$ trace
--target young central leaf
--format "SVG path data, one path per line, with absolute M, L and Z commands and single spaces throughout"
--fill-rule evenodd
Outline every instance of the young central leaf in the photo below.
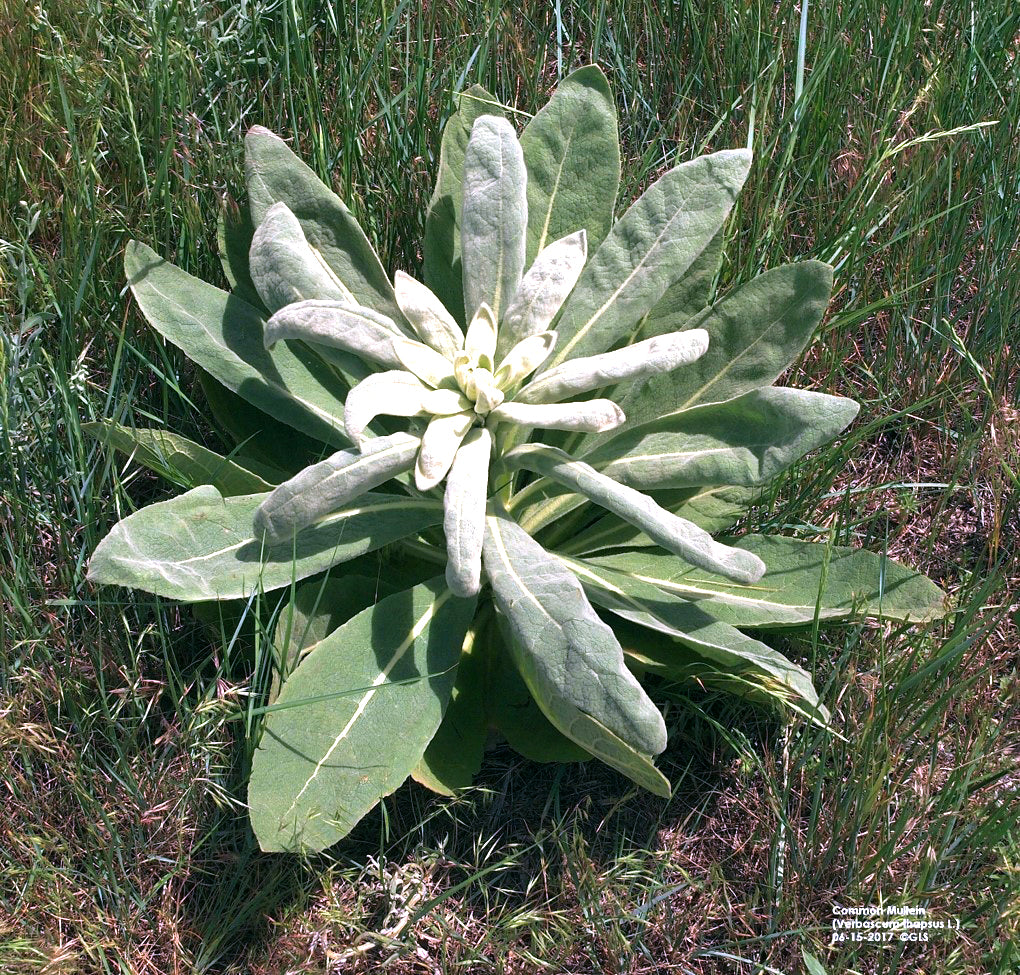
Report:
M 489 305 L 496 320 L 516 290 L 524 270 L 527 221 L 526 174 L 523 153 L 513 128 L 507 120 L 493 116 L 483 116 L 475 122 L 464 156 L 461 246 L 464 274 L 464 298 L 466 313 L 472 317 L 483 303 Z

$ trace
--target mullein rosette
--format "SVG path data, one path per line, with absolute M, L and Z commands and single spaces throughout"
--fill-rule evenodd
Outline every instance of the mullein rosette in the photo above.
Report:
M 399 270 L 391 283 L 351 212 L 268 129 L 253 128 L 245 140 L 250 216 L 224 211 L 219 237 L 232 295 L 193 279 L 135 243 L 125 258 L 132 289 L 148 320 L 201 366 L 210 408 L 236 449 L 226 457 L 167 432 L 97 423 L 90 431 L 192 490 L 129 516 L 97 547 L 89 577 L 193 602 L 242 599 L 257 591 L 289 591 L 273 629 L 276 677 L 248 792 L 252 824 L 264 850 L 323 849 L 410 776 L 444 794 L 470 784 L 493 730 L 526 756 L 544 761 L 597 757 L 652 792 L 668 797 L 670 786 L 653 762 L 666 745 L 666 725 L 637 678 L 650 674 L 698 682 L 787 706 L 820 723 L 829 720 L 806 672 L 745 630 L 805 625 L 856 614 L 923 620 L 944 612 L 943 594 L 924 577 L 869 553 L 777 537 L 712 538 L 733 525 L 761 484 L 845 428 L 859 408 L 848 399 L 772 385 L 808 342 L 829 298 L 831 269 L 813 260 L 772 270 L 710 305 L 724 222 L 749 169 L 749 151 L 720 151 L 670 169 L 613 223 L 620 173 L 615 108 L 603 74 L 591 66 L 571 74 L 519 137 L 491 97 L 478 87 L 463 94 L 446 128 L 426 226 L 424 284 Z

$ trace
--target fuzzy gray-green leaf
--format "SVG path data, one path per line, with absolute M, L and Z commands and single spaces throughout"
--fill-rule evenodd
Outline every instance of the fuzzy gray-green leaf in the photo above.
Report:
M 728 486 L 706 487 L 649 492 L 650 496 L 663 508 L 713 534 L 728 530 L 744 515 L 757 492 L 751 489 Z M 558 547 L 558 551 L 573 555 L 584 555 L 609 549 L 655 547 L 657 543 L 635 526 L 612 514 L 607 514 Z
M 306 580 L 295 587 L 294 596 L 279 614 L 273 633 L 274 671 L 269 697 L 270 704 L 275 701 L 283 684 L 304 657 L 339 626 L 383 597 L 397 590 L 381 580 L 345 571 L 342 575 L 338 574 Z
M 253 126 L 245 137 L 245 165 L 250 208 L 255 227 L 261 224 L 273 204 L 284 202 L 299 221 L 308 243 L 317 249 L 336 276 L 353 294 L 357 302 L 398 321 L 403 319 L 394 299 L 392 287 L 375 251 L 349 209 L 279 137 L 261 126 Z
M 475 122 L 464 156 L 461 232 L 465 312 L 472 318 L 483 302 L 489 305 L 497 322 L 518 287 L 524 270 L 527 218 L 526 173 L 520 145 L 511 123 L 496 116 L 482 116 Z
M 609 399 L 596 399 L 577 403 L 559 404 L 529 404 L 512 401 L 505 402 L 490 413 L 490 417 L 495 421 L 542 429 L 591 432 L 602 432 L 614 429 L 622 424 L 625 418 L 622 410 Z
M 478 592 L 480 585 L 486 502 L 489 490 L 488 471 L 493 438 L 485 427 L 472 429 L 457 452 L 447 478 L 444 500 L 444 532 L 446 539 L 448 560 L 446 574 L 448 585 L 457 595 L 470 596 Z
M 626 429 L 584 456 L 586 461 L 601 472 L 622 483 L 643 490 L 710 485 L 757 486 L 770 480 L 806 453 L 832 440 L 856 417 L 860 405 L 849 399 L 787 387 L 767 387 L 754 390 L 727 402 L 694 407 L 661 420 Z
M 99 441 L 128 455 L 136 462 L 187 488 L 210 484 L 226 496 L 264 492 L 273 490 L 273 485 L 258 474 L 239 463 L 205 448 L 184 437 L 165 430 L 127 427 L 106 420 L 82 425 L 82 431 Z
M 550 327 L 583 270 L 587 255 L 587 240 L 585 230 L 556 240 L 543 249 L 524 275 L 504 312 L 500 328 L 497 355 L 504 356 L 516 345 L 528 337 L 544 331 Z
M 667 375 L 653 376 L 631 389 L 621 402 L 628 416 L 628 426 L 634 426 L 705 403 L 726 401 L 758 387 L 769 386 L 799 357 L 824 313 L 831 292 L 832 268 L 818 261 L 807 261 L 776 268 L 752 279 L 709 308 L 687 320 L 687 326 L 706 329 L 710 342 L 706 354 L 687 368 Z
M 404 366 L 395 351 L 395 340 L 404 337 L 392 320 L 375 312 L 367 307 L 329 299 L 309 299 L 285 306 L 276 312 L 264 326 L 264 344 L 269 350 L 282 340 L 298 340 L 338 349 L 359 357 L 367 362 L 401 370 Z
M 528 687 L 552 723 L 588 751 L 641 784 L 662 795 L 664 782 L 650 761 L 666 746 L 666 733 L 662 717 L 625 666 L 621 648 L 609 628 L 595 614 L 575 577 L 503 512 L 491 507 L 486 519 L 484 560 L 497 608 L 506 618 L 514 636 L 512 652 Z
M 89 579 L 98 584 L 123 585 L 186 602 L 244 597 L 256 590 L 272 591 L 441 522 L 442 506 L 434 501 L 368 493 L 284 542 L 273 544 L 253 537 L 253 518 L 266 493 L 225 498 L 213 487 L 203 486 L 164 502 L 153 504 L 120 521 L 96 548 L 89 566 Z
M 555 403 L 620 382 L 631 381 L 647 376 L 684 367 L 703 355 L 708 345 L 708 335 L 703 329 L 693 329 L 654 337 L 617 350 L 589 357 L 571 359 L 546 372 L 524 389 L 516 398 L 520 403 Z
M 537 444 L 527 444 L 512 450 L 503 460 L 509 468 L 522 467 L 553 479 L 639 527 L 662 547 L 678 555 L 691 564 L 714 571 L 729 578 L 747 583 L 756 581 L 765 571 L 765 564 L 756 556 L 719 543 L 697 526 L 664 510 L 649 496 L 619 483 L 554 447 Z
M 828 713 L 821 705 L 809 674 L 773 648 L 742 633 L 734 627 L 715 618 L 696 603 L 666 595 L 654 586 L 632 576 L 619 573 L 602 565 L 593 565 L 582 560 L 565 560 L 566 564 L 575 572 L 592 600 L 630 621 L 673 637 L 705 657 L 733 668 L 735 672 L 750 670 L 772 682 L 776 696 L 824 722 L 828 720 Z
M 593 563 L 624 573 L 672 595 L 697 602 L 714 617 L 735 626 L 757 628 L 809 625 L 816 619 L 831 620 L 860 616 L 917 622 L 940 618 L 948 611 L 945 593 L 925 576 L 893 560 L 868 551 L 774 536 L 748 535 L 733 542 L 734 547 L 756 554 L 767 564 L 766 574 L 753 585 L 740 584 L 700 569 L 694 569 L 660 553 L 649 550 L 614 553 L 592 558 Z
M 688 326 L 691 318 L 709 305 L 713 285 L 721 265 L 724 233 L 722 227 L 702 252 L 682 275 L 670 285 L 659 300 L 646 315 L 635 338 L 641 340 L 676 331 Z
M 266 721 L 260 746 L 254 757 L 248 795 L 253 828 L 263 851 L 319 851 L 340 839 L 383 797 L 397 789 L 416 766 L 443 718 L 455 679 L 462 644 L 474 611 L 474 601 L 454 598 L 440 578 L 383 599 L 346 622 L 315 647 L 290 676 Z
M 266 535 L 270 542 L 288 541 L 293 535 L 367 492 L 412 467 L 421 442 L 419 438 L 403 433 L 368 440 L 362 449 L 339 451 L 320 463 L 306 468 L 294 477 L 275 488 L 261 504 L 256 512 L 253 523 L 255 536 Z
M 568 737 L 553 724 L 539 706 L 520 673 L 510 648 L 515 638 L 504 615 L 497 614 L 496 623 L 487 630 L 490 642 L 490 663 L 487 678 L 486 701 L 488 718 L 494 728 L 516 752 L 529 760 L 543 763 L 562 762 L 582 762 L 592 759 L 592 754 Z
M 604 74 L 596 65 L 578 68 L 559 83 L 551 99 L 524 128 L 521 141 L 528 172 L 528 193 L 527 263 L 531 264 L 542 249 L 554 241 L 578 230 L 585 230 L 592 247 L 597 247 L 605 237 L 612 223 L 620 176 L 620 155 L 615 102 Z
M 298 220 L 284 203 L 280 202 L 270 207 L 254 234 L 250 251 L 250 275 L 263 303 L 272 313 L 286 305 L 307 299 L 331 299 L 355 303 L 354 295 L 344 286 L 307 241 Z
M 656 304 L 672 281 L 682 274 L 708 245 L 725 220 L 746 177 L 751 157 L 747 150 L 726 150 L 699 158 L 670 170 L 648 189 L 619 220 L 587 264 L 563 310 L 557 328 L 560 338 L 555 354 L 546 364 L 549 369 L 568 359 L 603 352 L 631 333 L 649 310 Z
M 480 86 L 475 85 L 456 97 L 457 109 L 448 120 L 442 134 L 439 161 L 433 193 L 427 208 L 424 249 L 424 277 L 426 285 L 434 292 L 457 322 L 465 322 L 460 231 L 463 193 L 462 177 L 465 150 L 475 121 L 482 115 L 500 115 L 503 111 L 490 93 Z

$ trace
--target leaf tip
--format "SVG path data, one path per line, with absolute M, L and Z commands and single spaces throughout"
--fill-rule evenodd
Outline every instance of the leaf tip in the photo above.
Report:
M 460 572 L 451 559 L 447 564 L 445 575 L 447 584 L 453 595 L 459 598 L 472 598 L 478 595 L 481 587 L 480 573 Z
M 255 137 L 268 137 L 282 141 L 276 134 L 269 129 L 259 124 L 255 124 L 248 129 L 246 135 L 246 140 Z

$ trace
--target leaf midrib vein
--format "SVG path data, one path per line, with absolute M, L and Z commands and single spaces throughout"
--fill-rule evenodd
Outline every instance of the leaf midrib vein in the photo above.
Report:
M 393 669 L 402 659 L 451 594 L 448 588 L 433 601 L 411 629 L 405 640 L 400 643 L 367 692 L 363 695 L 350 719 L 318 762 L 313 771 L 295 797 L 291 804 L 281 818 L 281 823 L 288 817 L 331 756 L 349 734 L 366 709 L 380 686 L 385 683 Z
M 567 359 L 571 350 L 581 339 L 587 335 L 597 322 L 616 301 L 634 277 L 645 266 L 651 255 L 659 246 L 676 221 L 684 215 L 684 208 L 690 196 L 690 190 L 678 204 L 674 214 L 646 250 L 642 258 L 622 283 L 604 303 L 575 334 L 562 349 L 550 367 L 557 365 Z

